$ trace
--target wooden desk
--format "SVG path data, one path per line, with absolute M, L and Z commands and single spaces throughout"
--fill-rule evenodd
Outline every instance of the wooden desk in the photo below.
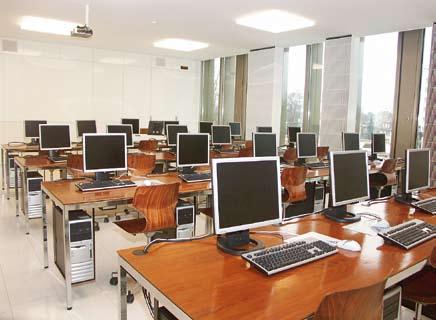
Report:
M 179 319 L 304 319 L 316 310 L 324 295 L 333 292 L 369 285 L 388 278 L 386 287 L 390 287 L 422 269 L 436 244 L 436 238 L 408 251 L 384 243 L 381 238 L 368 236 L 342 228 L 343 225 L 327 219 L 321 215 L 311 215 L 284 226 L 271 228 L 299 234 L 314 231 L 340 239 L 354 239 L 362 245 L 362 252 L 349 252 L 342 250 L 337 254 L 315 262 L 268 277 L 253 268 L 249 269 L 242 258 L 225 254 L 217 249 L 215 237 L 197 241 L 174 244 L 158 244 L 150 248 L 146 256 L 135 256 L 132 252 L 138 248 L 118 250 L 120 267 L 120 319 L 127 320 L 126 295 L 126 271 L 155 297 L 154 306 L 163 305 Z M 419 212 L 409 216 L 409 207 L 392 201 L 367 207 L 356 206 L 356 210 L 376 212 L 389 221 L 393 225 L 415 218 L 436 224 L 436 217 Z M 280 243 L 281 239 L 268 235 L 254 235 L 252 237 L 261 239 L 268 245 Z

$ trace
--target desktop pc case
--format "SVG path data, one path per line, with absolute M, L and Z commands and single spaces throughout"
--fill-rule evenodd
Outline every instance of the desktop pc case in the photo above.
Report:
M 398 286 L 391 289 L 385 291 L 383 299 L 383 315 L 382 320 L 397 320 L 401 319 L 401 298 L 402 296 L 401 287 Z
M 43 181 L 43 177 L 37 172 L 28 172 L 26 177 L 27 197 L 25 204 L 27 206 L 27 210 L 29 219 L 36 218 L 41 218 L 42 216 L 43 199 L 42 196 L 41 184 Z
M 92 217 L 82 210 L 69 211 L 69 224 L 70 246 L 71 272 L 71 276 L 72 284 L 78 283 L 95 279 L 95 261 L 94 234 Z M 53 214 L 53 221 L 54 253 L 55 263 L 61 273 L 65 276 L 64 246 L 64 219 L 62 210 L 58 207 L 54 205 Z
M 306 199 L 307 200 L 291 204 L 284 203 L 283 220 L 287 220 L 292 219 L 314 213 L 321 212 L 324 208 L 325 198 L 325 194 L 324 185 L 321 183 L 310 182 L 305 184 L 306 192 Z
M 14 161 L 14 157 L 17 155 L 11 155 L 8 160 L 9 179 L 9 185 L 11 188 L 15 188 L 15 174 Z M 18 174 L 18 188 L 20 188 L 22 187 L 21 180 L 21 176 L 22 175 Z

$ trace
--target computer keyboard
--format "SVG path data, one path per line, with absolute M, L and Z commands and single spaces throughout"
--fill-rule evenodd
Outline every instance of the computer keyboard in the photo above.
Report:
M 184 181 L 189 182 L 196 182 L 207 181 L 211 180 L 211 176 L 210 173 L 194 173 L 190 174 L 180 174 L 180 176 Z
M 49 157 L 48 159 L 53 162 L 62 162 L 67 161 L 67 157 L 65 156 L 51 156 L 53 157 Z
M 243 254 L 242 257 L 250 263 L 268 275 L 270 275 L 296 267 L 307 263 L 327 257 L 338 252 L 337 248 L 326 243 L 326 242 L 313 238 L 307 238 L 263 249 Z
M 329 167 L 328 163 L 321 162 L 318 162 L 314 163 L 307 163 L 304 165 L 310 169 L 318 169 L 327 168 Z
M 424 242 L 436 237 L 436 226 L 417 219 L 413 219 L 415 220 L 408 221 L 396 226 L 390 228 L 383 232 L 377 233 L 382 237 L 387 240 L 407 250 L 412 248 Z
M 436 214 L 436 197 L 431 197 L 433 198 L 430 198 L 418 201 L 413 203 L 412 205 L 415 207 L 432 214 Z
M 76 185 L 79 190 L 84 191 L 92 191 L 108 189 L 120 188 L 133 187 L 137 185 L 133 182 L 129 180 L 105 180 L 103 181 L 97 181 L 89 182 L 77 183 Z

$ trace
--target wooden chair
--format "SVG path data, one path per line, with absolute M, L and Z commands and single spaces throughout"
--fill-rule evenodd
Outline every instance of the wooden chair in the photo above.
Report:
M 243 148 L 239 150 L 238 157 L 253 157 L 253 149 L 251 148 L 246 148 L 248 147 L 244 148 Z
M 252 149 L 253 149 L 253 141 L 251 140 L 246 140 L 245 143 L 245 148 Z
M 303 201 L 307 198 L 305 185 L 307 172 L 307 167 L 293 167 L 284 169 L 281 174 L 281 183 L 285 190 L 282 196 L 282 203 L 291 203 L 296 202 Z
M 378 173 L 371 174 L 369 177 L 370 183 L 370 187 L 377 190 L 377 198 L 380 198 L 382 193 L 383 189 L 389 186 L 397 185 L 397 177 L 396 173 L 397 159 L 386 159 L 383 163 L 382 167 Z
M 327 159 L 328 157 L 329 147 L 327 146 L 320 146 L 318 147 L 317 148 L 317 156 L 319 161 L 322 161 Z
M 156 157 L 155 155 L 151 155 L 140 153 L 131 153 L 133 154 L 128 154 L 127 163 L 128 168 L 130 173 L 135 176 L 145 176 L 151 173 L 152 173 L 155 168 Z
M 158 147 L 158 141 L 153 139 L 149 139 L 151 140 L 142 140 L 139 142 L 138 149 L 142 152 L 153 152 L 157 151 Z
M 296 148 L 289 148 L 284 152 L 283 157 L 283 158 L 287 163 L 292 164 L 296 161 L 297 161 L 297 152 Z
M 86 173 L 82 170 L 84 170 L 83 159 L 83 155 L 79 154 L 68 154 L 67 161 L 67 173 L 73 177 L 74 178 L 94 177 L 94 173 Z
M 411 301 L 415 303 L 415 319 L 420 320 L 422 316 L 422 309 L 423 305 L 436 305 L 436 247 L 434 247 L 430 258 L 429 259 L 429 265 L 427 266 L 421 271 L 407 279 L 402 282 L 402 297 L 407 300 Z
M 148 134 L 148 128 L 140 128 L 140 134 Z
M 383 307 L 383 299 L 385 283 L 387 281 L 383 281 L 376 284 L 366 287 L 340 292 L 335 292 L 324 297 L 312 319 L 317 320 L 378 320 L 382 319 Z

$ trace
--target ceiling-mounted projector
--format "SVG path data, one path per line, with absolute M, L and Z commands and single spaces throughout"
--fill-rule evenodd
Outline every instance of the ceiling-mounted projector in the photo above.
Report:
M 73 37 L 88 38 L 92 36 L 93 35 L 93 31 L 89 26 L 89 5 L 86 5 L 85 19 L 85 23 L 83 26 L 81 25 L 76 26 L 71 32 L 71 36 Z

